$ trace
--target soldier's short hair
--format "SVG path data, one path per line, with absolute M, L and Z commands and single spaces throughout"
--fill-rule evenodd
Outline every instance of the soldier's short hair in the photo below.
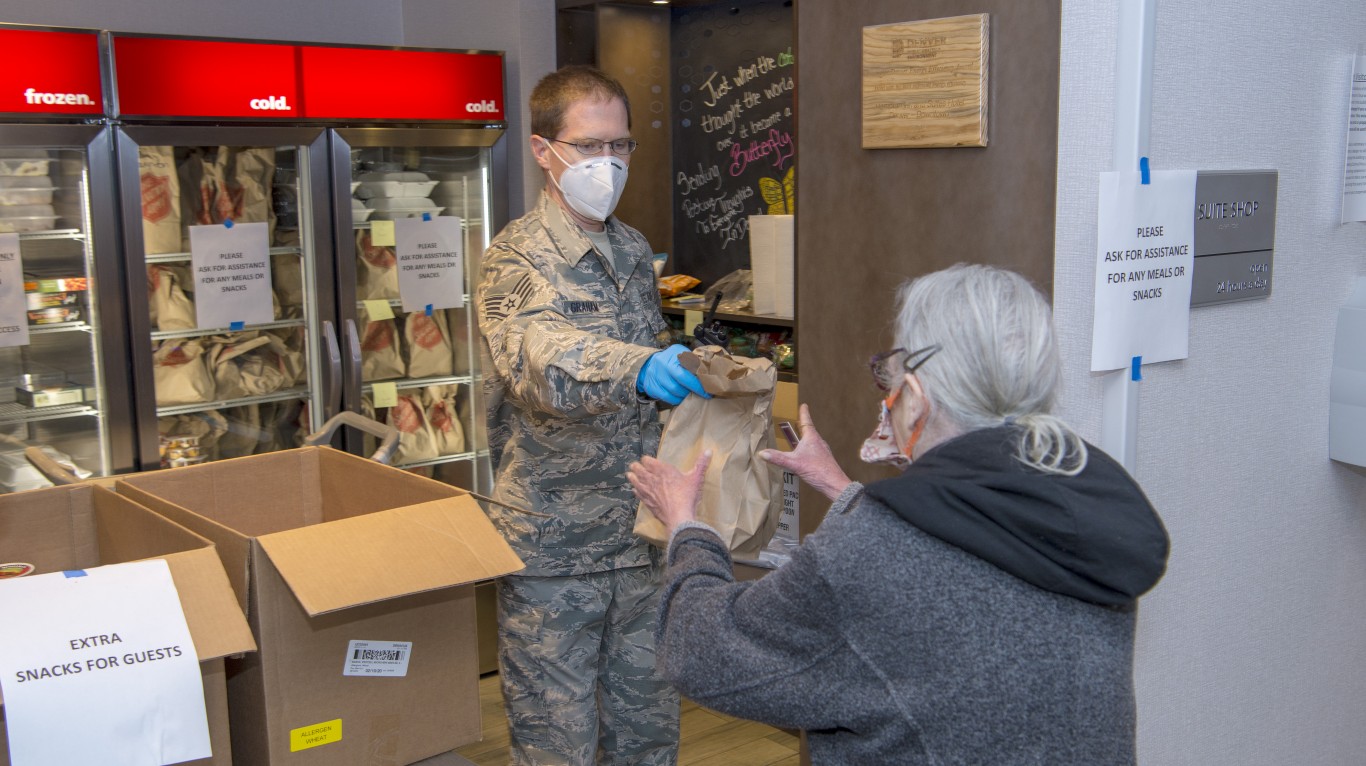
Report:
M 630 129 L 630 104 L 626 91 L 619 81 L 594 67 L 586 65 L 568 65 L 543 77 L 534 88 L 530 96 L 531 128 L 532 133 L 546 138 L 556 138 L 564 127 L 565 114 L 573 103 L 585 100 L 602 100 L 621 99 L 626 107 L 628 124 Z M 604 136 L 599 138 L 610 140 L 617 137 Z

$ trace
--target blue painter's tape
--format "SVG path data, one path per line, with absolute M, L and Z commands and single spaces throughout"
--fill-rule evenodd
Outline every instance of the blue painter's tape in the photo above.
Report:
M 69 578 L 83 577 L 87 576 L 85 570 L 67 570 L 63 572 L 64 577 Z
M 431 212 L 423 212 L 422 215 L 422 221 L 431 221 Z
M 1141 177 L 1141 183 L 1144 185 L 1149 185 L 1151 176 L 1150 171 L 1149 157 L 1141 157 L 1139 162 Z
M 234 222 L 229 218 L 224 220 L 224 226 L 229 229 L 234 226 Z
M 1141 370 L 1142 360 L 1141 356 L 1135 356 L 1132 358 L 1131 369 L 1131 380 L 1136 382 L 1142 380 Z
M 432 316 L 433 312 L 433 305 L 428 303 L 425 307 L 425 312 L 426 316 Z
M 245 322 L 242 321 L 230 322 L 230 330 L 235 331 L 239 331 L 243 330 L 245 326 Z

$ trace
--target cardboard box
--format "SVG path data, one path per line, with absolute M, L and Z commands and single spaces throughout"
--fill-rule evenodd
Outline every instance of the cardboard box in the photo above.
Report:
M 477 505 L 463 490 L 328 448 L 302 448 L 120 478 L 117 490 L 214 541 L 256 638 L 259 652 L 228 664 L 228 691 L 235 758 L 249 766 L 410 764 L 480 738 L 475 597 L 473 583 L 516 571 L 523 566 Z M 409 642 L 406 674 L 374 677 L 342 674 L 358 642 Z
M 156 558 L 166 560 L 179 595 L 201 668 L 213 757 L 189 762 L 201 766 L 232 766 L 224 656 L 254 651 L 255 643 L 219 559 L 210 542 L 123 497 L 98 486 L 84 484 L 0 496 L 0 562 L 25 562 L 35 565 L 34 575 Z M 9 766 L 7 733 L 3 725 L 3 702 L 0 698 L 0 766 Z M 79 722 L 61 721 L 59 730 L 79 735 Z

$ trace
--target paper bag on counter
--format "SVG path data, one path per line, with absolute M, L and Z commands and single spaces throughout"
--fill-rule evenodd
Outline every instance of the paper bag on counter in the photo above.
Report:
M 192 404 L 213 401 L 215 393 L 215 381 L 206 362 L 204 343 L 195 339 L 167 339 L 154 349 L 154 369 L 155 399 L 158 406 Z
M 704 481 L 697 518 L 717 530 L 737 560 L 753 560 L 773 536 L 781 513 L 781 505 L 773 502 L 779 491 L 780 474 L 757 456 L 760 451 L 772 446 L 771 411 L 778 373 L 769 359 L 733 357 L 717 346 L 705 346 L 679 357 L 681 364 L 697 375 L 711 399 L 690 395 L 672 412 L 664 431 L 657 458 L 685 471 L 690 470 L 706 449 L 714 453 Z M 642 505 L 638 509 L 634 530 L 637 535 L 661 547 L 668 543 L 664 526 Z

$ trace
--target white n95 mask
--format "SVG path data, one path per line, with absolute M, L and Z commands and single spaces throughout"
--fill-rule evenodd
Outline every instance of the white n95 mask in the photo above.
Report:
M 556 182 L 552 172 L 551 179 L 560 190 L 569 207 L 585 218 L 594 221 L 605 221 L 614 210 L 624 189 L 627 178 L 627 166 L 620 158 L 611 154 L 586 158 L 571 165 L 547 142 L 552 152 L 568 166 Z

